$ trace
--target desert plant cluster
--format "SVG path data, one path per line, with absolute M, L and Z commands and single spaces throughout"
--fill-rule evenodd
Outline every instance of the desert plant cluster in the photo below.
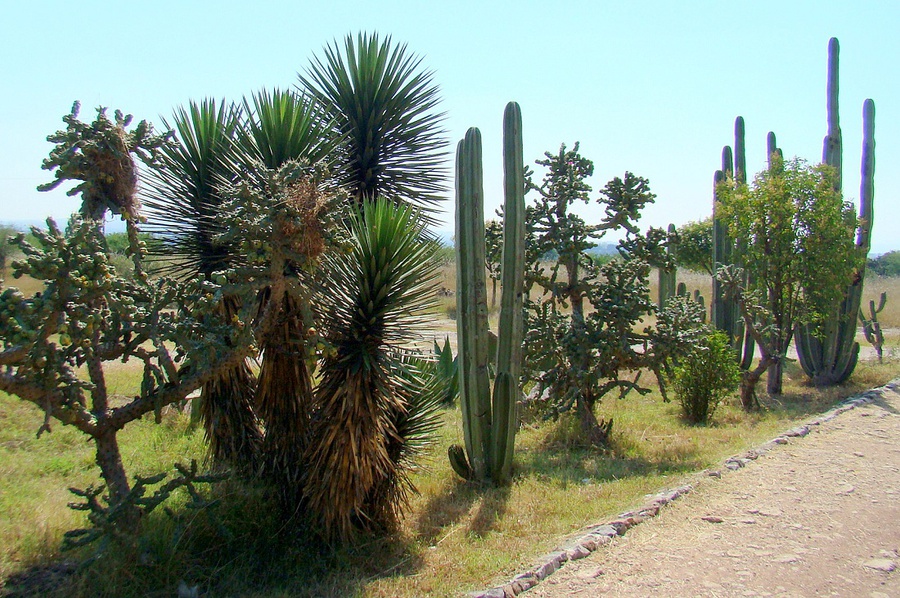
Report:
M 37 284 L 29 293 L 5 282 L 0 299 L 0 389 L 40 408 L 37 436 L 69 425 L 90 440 L 102 483 L 72 490 L 87 522 L 64 536 L 65 547 L 90 551 L 92 562 L 123 555 L 140 562 L 149 514 L 181 491 L 184 509 L 206 512 L 211 528 L 232 534 L 216 520 L 217 484 L 261 492 L 277 506 L 278 529 L 291 541 L 339 550 L 400 531 L 433 446 L 446 447 L 449 464 L 469 493 L 509 492 L 521 470 L 516 444 L 525 410 L 539 421 L 571 422 L 579 449 L 599 458 L 614 451 L 620 419 L 600 413 L 628 396 L 676 398 L 685 426 L 714 426 L 716 415 L 736 392 L 747 415 L 761 409 L 759 381 L 767 373 L 766 396 L 780 396 L 791 346 L 812 385 L 833 386 L 847 381 L 858 363 L 857 320 L 882 361 L 885 336 L 878 319 L 888 300 L 885 293 L 861 310 L 874 200 L 874 104 L 868 99 L 864 111 L 863 186 L 858 214 L 842 197 L 840 129 L 836 105 L 838 40 L 829 43 L 829 114 L 822 165 L 784 157 L 769 133 L 769 167 L 748 181 L 742 117 L 715 177 L 711 218 L 680 227 L 640 229 L 641 212 L 656 199 L 647 179 L 628 171 L 595 193 L 587 181 L 594 166 L 575 143 L 547 153 L 529 168 L 522 153 L 523 115 L 517 102 L 508 104 L 503 121 L 504 204 L 497 219 L 485 219 L 480 130 L 473 127 L 457 145 L 455 271 L 456 356 L 449 340 L 429 351 L 420 348 L 437 306 L 442 249 L 431 231 L 447 177 L 438 88 L 418 57 L 388 37 L 363 33 L 327 46 L 300 75 L 295 89 L 260 90 L 237 101 L 190 100 L 156 131 L 150 123 L 99 107 L 93 122 L 82 122 L 76 101 L 43 165 L 54 176 L 41 190 L 64 186 L 81 204 L 64 227 L 51 220 L 27 235 L 4 230 L 0 269 L 11 259 L 12 278 Z M 128 472 L 120 438 L 147 415 L 158 423 L 189 404 L 191 423 L 204 431 L 205 463 L 175 463 L 177 474 Z M 140 374 L 125 393 L 110 382 L 125 364 Z M 578 203 L 598 203 L 605 217 L 590 224 L 573 209 Z M 593 252 L 606 235 L 618 238 L 615 257 L 599 259 Z M 687 289 L 684 271 L 703 271 L 709 289 Z M 448 442 L 443 431 L 446 419 L 459 420 L 462 442 Z M 125 234 L 105 234 L 112 216 L 124 220 Z M 657 296 L 651 295 L 651 272 L 658 271 Z M 181 526 L 185 516 L 164 507 Z

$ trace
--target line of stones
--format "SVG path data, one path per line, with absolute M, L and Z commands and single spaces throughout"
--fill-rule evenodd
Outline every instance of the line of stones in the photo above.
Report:
M 471 598 L 513 598 L 535 586 L 562 567 L 565 562 L 585 558 L 601 546 L 608 544 L 616 535 L 624 535 L 627 530 L 658 514 L 664 506 L 692 491 L 693 486 L 689 484 L 653 495 L 647 503 L 638 510 L 622 513 L 614 520 L 605 523 L 588 526 L 587 533 L 568 542 L 559 549 L 541 557 L 533 568 L 517 575 L 507 583 L 487 590 L 467 594 Z M 810 433 L 811 428 L 832 420 L 840 414 L 876 400 L 886 391 L 900 392 L 900 377 L 881 387 L 869 390 L 844 401 L 836 407 L 806 423 L 790 429 L 773 439 L 740 455 L 730 457 L 724 461 L 724 468 L 729 471 L 740 469 L 779 445 L 787 444 L 791 438 L 804 437 Z M 718 470 L 707 470 L 701 473 L 719 478 L 723 473 Z

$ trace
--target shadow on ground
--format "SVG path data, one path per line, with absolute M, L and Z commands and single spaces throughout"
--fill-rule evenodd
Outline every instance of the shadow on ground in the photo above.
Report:
M 52 555 L 43 562 L 29 564 L 0 582 L 0 597 L 84 597 L 105 596 L 128 597 L 215 596 L 353 596 L 373 580 L 396 575 L 412 575 L 422 568 L 422 560 L 412 542 L 394 534 L 360 536 L 353 545 L 337 548 L 317 538 L 300 524 L 285 528 L 274 501 L 260 492 L 249 493 L 238 492 L 236 484 L 221 494 L 216 525 L 193 513 L 175 511 L 175 515 L 188 515 L 189 525 L 179 528 L 169 516 L 155 512 L 147 519 L 137 554 L 127 557 L 114 548 L 106 550 L 92 564 L 86 564 L 99 547 L 95 546 L 60 555 L 55 546 L 48 545 L 41 553 Z

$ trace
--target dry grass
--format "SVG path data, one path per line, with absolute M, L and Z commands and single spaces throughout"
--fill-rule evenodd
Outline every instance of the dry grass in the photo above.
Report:
M 0 288 L 16 287 L 26 296 L 32 296 L 35 292 L 43 290 L 44 284 L 41 282 L 26 276 L 17 279 L 12 276 L 11 269 L 7 266 L 0 277 L 2 281 Z
M 161 515 L 148 523 L 148 565 L 113 562 L 103 576 L 77 577 L 77 587 L 68 587 L 67 595 L 170 595 L 182 578 L 212 595 L 281 596 L 357 595 L 362 596 L 453 596 L 505 580 L 587 523 L 603 520 L 640 503 L 644 494 L 680 484 L 693 471 L 718 464 L 723 458 L 769 439 L 808 414 L 818 412 L 858 390 L 883 383 L 900 372 L 896 361 L 883 365 L 861 363 L 850 384 L 823 392 L 805 385 L 802 374 L 794 366 L 788 367 L 788 392 L 759 414 L 746 414 L 733 404 L 722 407 L 709 427 L 690 426 L 681 420 L 677 403 L 663 403 L 657 393 L 604 402 L 601 416 L 615 418 L 613 447 L 602 453 L 582 444 L 577 426 L 570 418 L 527 426 L 518 434 L 515 479 L 509 488 L 478 487 L 464 482 L 452 473 L 445 455 L 448 445 L 462 441 L 458 410 L 448 410 L 440 441 L 427 465 L 413 478 L 421 493 L 415 497 L 398 533 L 387 538 L 367 537 L 355 546 L 331 552 L 291 534 L 281 533 L 265 494 L 233 484 L 221 490 L 221 514 L 233 537 L 222 538 L 199 522 L 174 551 L 170 542 L 173 524 Z M 0 578 L 55 560 L 62 532 L 82 524 L 81 516 L 65 508 L 68 485 L 84 486 L 96 480 L 92 447 L 74 430 L 56 426 L 52 434 L 36 440 L 33 433 L 40 421 L 38 409 L 12 398 L 0 397 Z M 123 454 L 130 472 L 147 474 L 169 468 L 172 462 L 202 457 L 205 450 L 200 433 L 187 431 L 187 417 L 171 413 L 159 427 L 148 418 L 129 427 L 122 435 Z M 125 387 L 137 381 L 126 367 L 115 373 L 116 384 Z
M 795 363 L 788 363 L 785 396 L 765 400 L 766 411 L 747 415 L 734 402 L 720 408 L 710 426 L 690 426 L 681 419 L 677 403 L 664 403 L 657 393 L 603 402 L 600 415 L 615 420 L 612 448 L 604 453 L 583 445 L 576 423 L 568 418 L 525 426 L 517 437 L 515 481 L 507 488 L 478 487 L 456 478 L 445 456 L 448 445 L 463 442 L 458 409 L 448 410 L 439 444 L 414 481 L 419 488 L 397 534 L 387 537 L 364 537 L 354 547 L 332 550 L 282 527 L 264 490 L 234 483 L 219 489 L 220 516 L 232 535 L 223 538 L 197 518 L 177 545 L 171 545 L 173 524 L 161 515 L 150 519 L 144 563 L 125 563 L 112 556 L 101 575 L 75 575 L 64 595 L 170 596 L 182 578 L 208 595 L 277 596 L 454 596 L 506 580 L 586 524 L 604 520 L 641 503 L 645 494 L 681 484 L 694 471 L 721 463 L 722 459 L 766 440 L 813 413 L 821 412 L 848 395 L 883 383 L 900 374 L 900 334 L 889 337 L 885 365 L 861 362 L 848 385 L 822 390 L 808 386 Z M 31 405 L 0 394 L 0 580 L 56 561 L 62 532 L 83 525 L 83 516 L 64 507 L 71 497 L 64 488 L 97 482 L 92 448 L 77 431 L 57 425 L 49 436 L 33 438 L 42 414 Z M 173 412 L 157 427 L 149 417 L 128 427 L 121 435 L 124 460 L 129 472 L 147 474 L 171 468 L 171 463 L 205 456 L 202 434 L 188 430 L 187 417 Z M 900 317 L 889 311 L 892 296 L 900 299 L 900 279 L 875 279 L 867 286 L 866 297 L 888 290 L 888 306 L 880 317 L 885 327 L 897 327 Z M 139 381 L 131 365 L 110 369 L 117 392 L 125 393 Z M 688 273 L 681 279 L 708 296 L 709 278 Z M 435 321 L 434 337 L 455 334 L 455 322 L 441 318 Z

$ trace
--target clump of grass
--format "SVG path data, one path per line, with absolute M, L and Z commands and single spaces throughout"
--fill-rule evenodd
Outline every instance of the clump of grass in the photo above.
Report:
M 599 415 L 616 420 L 610 449 L 600 453 L 583 442 L 577 421 L 570 417 L 523 428 L 518 436 L 513 484 L 504 488 L 477 487 L 455 476 L 445 455 L 448 445 L 462 442 L 459 410 L 448 410 L 439 443 L 426 467 L 412 479 L 419 490 L 397 533 L 386 537 L 364 536 L 351 546 L 335 549 L 311 538 L 301 526 L 282 526 L 270 490 L 242 482 L 229 481 L 212 491 L 219 500 L 218 517 L 228 532 L 224 534 L 202 516 L 190 517 L 179 536 L 172 520 L 158 510 L 149 517 L 141 560 L 127 563 L 115 554 L 87 572 L 68 572 L 58 590 L 62 596 L 170 596 L 182 580 L 207 595 L 276 596 L 356 595 L 361 596 L 454 596 L 506 580 L 586 524 L 604 521 L 641 503 L 645 494 L 681 484 L 695 470 L 718 466 L 724 458 L 761 443 L 854 393 L 882 384 L 898 373 L 896 362 L 862 362 L 847 385 L 821 390 L 809 385 L 795 364 L 788 367 L 784 396 L 763 400 L 765 410 L 746 414 L 734 400 L 721 406 L 707 427 L 696 428 L 683 423 L 678 403 L 664 403 L 658 393 L 603 402 Z M 75 431 L 56 425 L 52 434 L 33 438 L 42 414 L 24 402 L 0 394 L 0 578 L 5 579 L 73 556 L 61 556 L 57 550 L 63 531 L 85 525 L 81 514 L 67 509 L 67 485 L 84 486 L 97 480 L 90 448 Z M 190 431 L 188 415 L 169 413 L 160 426 L 147 417 L 122 434 L 122 448 L 129 472 L 147 474 L 170 469 L 172 462 L 204 457 L 203 433 Z M 139 380 L 124 367 L 116 372 L 123 393 Z M 176 497 L 169 507 L 182 516 L 184 500 Z

